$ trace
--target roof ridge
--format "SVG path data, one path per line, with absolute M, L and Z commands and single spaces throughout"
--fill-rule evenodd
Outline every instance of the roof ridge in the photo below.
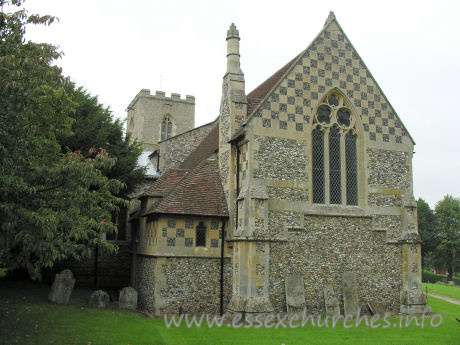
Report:
M 201 165 L 203 165 L 205 160 L 198 162 L 197 166 L 183 176 L 174 186 L 170 191 L 157 206 L 155 209 L 160 207 L 162 203 L 167 201 L 167 199 L 172 197 L 173 193 L 177 192 L 177 191 L 181 185 L 181 184 L 185 183 L 186 179 L 189 179 L 196 175 L 199 167 L 200 169 Z
M 206 152 L 210 150 L 205 150 L 213 148 L 212 142 L 213 136 L 219 136 L 218 127 L 219 129 L 219 122 L 216 123 L 205 137 L 201 141 L 196 147 L 184 160 L 179 167 L 185 167 L 189 166 L 188 169 L 194 169 L 198 164 L 198 163 L 207 158 L 213 153 L 211 152 Z M 203 154 L 209 154 L 202 158 Z M 218 139 L 217 141 L 217 145 L 216 149 L 218 149 Z M 209 145 L 211 147 L 206 147 Z M 198 160 L 198 162 L 194 161 Z
M 368 73 L 369 73 L 370 77 L 374 82 L 386 101 L 393 111 L 395 115 L 403 127 L 403 128 L 407 134 L 414 145 L 415 145 L 415 141 L 414 140 L 407 129 L 405 125 L 385 94 L 370 70 L 367 66 L 364 61 L 361 57 L 358 51 L 354 46 L 339 23 L 334 16 L 334 20 L 346 39 L 347 39 L 353 50 L 356 52 L 357 56 L 365 68 Z
M 334 21 L 338 24 L 338 23 L 334 16 L 332 20 L 327 20 L 324 26 L 321 31 L 317 34 L 308 46 L 303 50 L 293 59 L 286 65 L 277 72 L 288 66 L 287 70 L 285 71 L 267 92 L 264 96 L 261 101 L 253 111 L 246 119 L 242 124 L 244 127 L 249 121 L 249 120 L 253 118 L 255 113 L 257 112 L 263 103 L 279 85 L 282 81 L 294 68 L 296 64 L 305 53 L 313 44 L 316 40 Z M 339 28 L 343 31 L 340 25 Z
M 218 169 L 217 160 L 204 159 L 199 162 L 197 166 L 187 174 L 184 175 L 175 185 L 170 191 L 155 207 L 150 213 L 169 213 L 167 212 L 162 212 L 162 209 L 164 209 L 172 202 L 177 198 L 179 193 L 188 185 L 190 180 L 190 184 L 196 176 L 205 171 L 208 166 L 212 168 L 211 172 L 218 175 Z M 220 199 L 223 192 L 222 184 L 219 183 L 218 184 L 214 178 L 206 183 L 213 183 L 212 189 L 219 188 L 221 193 L 215 193 L 214 195 Z M 218 204 L 214 206 L 218 207 L 217 208 L 216 214 L 208 214 L 214 216 L 219 215 L 228 214 L 228 210 L 222 209 L 221 205 Z M 190 211 L 192 215 L 194 211 Z M 220 200 L 221 202 L 224 200 Z
M 164 142 L 169 140 L 172 139 L 176 138 L 183 135 L 201 128 L 206 126 L 209 125 L 214 124 L 212 123 L 218 122 L 219 117 L 216 118 L 216 119 L 212 121 L 199 126 L 186 131 L 163 140 L 160 140 L 158 143 Z
M 375 83 L 378 89 L 382 94 L 385 100 L 391 108 L 397 118 L 401 124 L 403 128 L 409 137 L 413 144 L 415 144 L 415 142 L 398 114 L 390 102 L 367 66 L 354 46 L 339 23 L 335 16 L 334 12 L 330 11 L 329 15 L 322 29 L 315 37 L 307 47 L 301 53 L 297 55 L 297 60 L 298 60 L 308 51 L 319 36 L 323 34 L 326 29 L 335 22 L 341 32 L 347 40 L 370 76 Z M 277 81 L 270 90 L 268 90 L 264 97 L 249 115 L 242 124 L 244 126 L 254 117 L 255 113 L 259 110 L 261 106 L 268 98 L 279 85 L 284 78 L 286 76 L 293 70 L 295 66 L 297 61 L 295 61 L 289 67 L 286 71 Z M 268 79 L 265 81 L 260 86 L 265 83 Z M 287 66 L 285 65 L 281 70 Z M 247 97 L 249 97 L 253 90 Z M 274 74 L 274 75 L 280 71 L 280 70 Z
M 167 199 L 178 187 L 182 181 L 190 175 L 189 171 L 188 173 L 185 173 L 173 186 L 165 196 L 163 196 L 162 200 L 155 206 L 154 210 L 161 206 Z
M 149 196 L 155 196 L 155 192 L 148 192 L 149 188 L 153 187 L 157 184 L 157 188 L 162 186 L 159 184 L 170 180 L 174 177 L 173 176 L 169 176 L 171 171 L 184 172 L 184 173 L 174 185 L 167 191 L 166 195 L 161 196 L 164 198 L 168 195 L 183 178 L 188 175 L 188 170 L 186 169 L 174 168 L 168 168 L 155 182 L 142 193 L 142 195 Z

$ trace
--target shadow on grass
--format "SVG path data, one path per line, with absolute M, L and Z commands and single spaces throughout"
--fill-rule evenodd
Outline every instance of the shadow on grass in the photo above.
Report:
M 138 313 L 117 309 L 117 304 L 112 302 L 108 309 L 93 309 L 87 307 L 92 290 L 80 288 L 73 290 L 69 306 L 61 306 L 48 303 L 47 298 L 50 286 L 44 284 L 20 281 L 0 280 L 0 344 L 145 344 L 287 344 L 415 344 L 460 344 L 460 324 L 454 319 L 460 317 L 460 307 L 441 301 L 430 301 L 433 312 L 443 314 L 443 323 L 437 328 L 430 327 L 428 321 L 423 329 L 412 324 L 409 328 L 392 327 L 385 329 L 374 329 L 367 327 L 362 323 L 360 327 L 347 329 L 340 324 L 335 328 L 324 328 L 313 327 L 309 324 L 303 328 L 289 329 L 241 328 L 235 329 L 224 326 L 220 328 L 215 327 L 210 329 L 206 326 L 187 328 L 184 324 L 179 327 L 166 328 L 163 319 L 147 319 Z M 400 322 L 398 318 L 391 318 L 392 324 Z

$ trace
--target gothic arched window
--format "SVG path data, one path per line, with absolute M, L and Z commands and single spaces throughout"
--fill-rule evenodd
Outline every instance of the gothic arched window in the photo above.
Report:
M 314 117 L 312 136 L 312 183 L 313 203 L 320 204 L 339 204 L 358 205 L 357 156 L 357 135 L 355 125 L 355 118 L 348 103 L 340 93 L 334 91 L 326 95 L 318 107 Z
M 206 228 L 202 221 L 200 222 L 196 229 L 196 240 L 195 242 L 197 247 L 200 246 L 206 246 Z
M 163 120 L 161 124 L 161 140 L 164 140 L 169 138 L 172 137 L 172 133 L 173 125 L 171 118 L 168 116 L 166 116 Z

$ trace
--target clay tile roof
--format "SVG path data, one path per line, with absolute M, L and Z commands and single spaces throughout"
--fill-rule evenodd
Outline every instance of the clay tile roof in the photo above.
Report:
M 151 213 L 174 214 L 198 215 L 209 216 L 217 216 L 228 217 L 228 212 L 225 195 L 220 181 L 218 161 L 216 160 L 204 159 L 193 170 L 182 178 L 171 191 L 155 208 Z
M 187 174 L 187 170 L 174 168 L 169 168 L 162 174 L 160 178 L 150 185 L 144 189 L 143 195 L 148 196 L 158 196 L 162 197 L 167 195 L 174 186 L 181 180 L 183 176 Z
M 294 63 L 298 58 L 300 54 L 299 54 L 289 62 L 283 67 L 266 80 L 255 89 L 247 95 L 248 103 L 248 116 L 252 113 L 263 98 L 267 95 L 269 91 L 273 89 L 277 83 L 289 69 Z
M 201 161 L 210 157 L 214 153 L 218 150 L 219 144 L 219 126 L 218 122 L 209 133 L 189 156 L 185 160 L 178 168 L 191 170 L 198 165 Z
M 248 95 L 247 97 L 247 115 L 250 115 L 255 110 L 262 100 L 261 98 L 250 98 Z

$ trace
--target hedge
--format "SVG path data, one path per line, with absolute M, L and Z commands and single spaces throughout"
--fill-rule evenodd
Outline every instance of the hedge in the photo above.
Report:
M 444 278 L 447 282 L 447 276 L 443 275 L 436 274 L 429 271 L 423 270 L 422 277 L 422 281 L 426 283 L 431 283 L 442 282 Z M 453 280 L 458 287 L 460 284 L 460 277 L 453 277 Z

